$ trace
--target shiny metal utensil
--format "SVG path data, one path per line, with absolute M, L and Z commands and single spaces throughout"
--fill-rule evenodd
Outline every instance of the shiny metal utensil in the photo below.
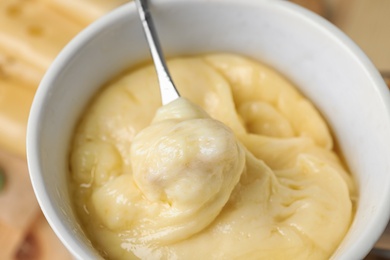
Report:
M 137 8 L 142 24 L 143 28 L 149 47 L 154 63 L 158 78 L 161 93 L 162 103 L 163 105 L 167 104 L 176 99 L 180 97 L 180 95 L 173 82 L 167 67 L 161 46 L 160 45 L 158 37 L 152 18 L 148 5 L 147 0 L 135 0 Z

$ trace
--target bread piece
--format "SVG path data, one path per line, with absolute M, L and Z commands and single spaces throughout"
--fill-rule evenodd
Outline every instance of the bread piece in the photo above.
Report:
M 63 47 L 84 27 L 61 15 L 37 0 L 24 1 L 22 0 L 8 0 L 6 1 L 0 1 L 0 49 L 7 54 L 23 61 L 28 64 L 37 66 L 41 69 L 46 70 L 52 61 Z
M 118 6 L 125 3 L 130 2 L 127 0 L 109 0 L 111 1 L 103 0 L 40 0 L 57 11 L 62 13 L 70 18 L 75 20 L 85 25 L 89 24 L 104 14 Z
M 27 124 L 30 108 L 35 92 L 34 87 L 30 84 L 22 83 L 17 79 L 9 76 L 9 77 L 0 76 L 0 148 L 1 148 L 19 156 L 24 158 L 26 154 L 25 148 Z M 3 198 L 2 195 L 0 198 L 0 203 Z
M 0 51 L 0 79 L 6 80 L 11 78 L 28 87 L 30 87 L 35 90 L 38 86 L 45 72 L 45 71 L 35 66 L 32 66 L 17 58 L 6 53 Z

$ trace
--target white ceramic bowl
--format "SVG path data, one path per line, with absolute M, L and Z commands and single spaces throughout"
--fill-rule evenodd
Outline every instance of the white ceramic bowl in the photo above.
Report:
M 354 43 L 336 28 L 326 21 L 308 11 L 286 1 L 236 0 L 171 0 L 157 1 L 150 3 L 165 53 L 169 56 L 219 51 L 239 53 L 262 61 L 278 70 L 296 84 L 304 94 L 314 102 L 329 122 L 340 145 L 350 168 L 357 180 L 359 187 L 359 199 L 356 215 L 349 232 L 334 255 L 333 259 L 361 259 L 367 254 L 381 234 L 389 218 L 390 194 L 390 99 L 387 87 L 370 61 Z M 27 143 L 28 161 L 31 177 L 36 194 L 44 213 L 55 232 L 74 256 L 80 259 L 96 259 L 100 257 L 89 243 L 75 218 L 70 202 L 67 185 L 69 143 L 76 121 L 90 99 L 102 84 L 130 66 L 150 57 L 134 4 L 130 3 L 114 11 L 93 24 L 74 39 L 61 53 L 46 74 L 38 90 L 32 107 L 28 128 Z

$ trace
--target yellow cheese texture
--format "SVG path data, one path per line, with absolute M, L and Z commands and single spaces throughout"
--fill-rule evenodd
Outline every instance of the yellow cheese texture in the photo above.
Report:
M 148 65 L 131 70 L 110 83 L 99 92 L 83 115 L 75 131 L 70 154 L 70 187 L 72 199 L 81 224 L 96 249 L 108 259 L 329 259 L 344 237 L 352 221 L 357 194 L 353 179 L 334 148 L 334 142 L 327 124 L 311 102 L 300 94 L 292 84 L 277 72 L 258 62 L 239 55 L 220 53 L 169 59 L 168 65 L 182 98 L 162 107 L 154 66 Z

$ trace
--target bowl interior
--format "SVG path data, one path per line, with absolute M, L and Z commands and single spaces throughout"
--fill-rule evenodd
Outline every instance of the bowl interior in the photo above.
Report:
M 269 1 L 247 0 L 240 1 L 176 0 L 151 2 L 151 7 L 166 56 L 184 55 L 209 52 L 230 52 L 242 54 L 264 62 L 279 71 L 296 84 L 303 93 L 316 104 L 331 126 L 350 168 L 358 182 L 360 194 L 355 220 L 343 243 L 333 258 L 358 259 L 364 257 L 384 229 L 389 216 L 389 205 L 385 202 L 389 199 L 390 181 L 390 127 L 389 108 L 390 100 L 387 88 L 371 63 L 355 45 L 337 29 L 321 18 L 299 7 L 284 1 Z M 34 189 L 45 215 L 59 237 L 75 256 L 81 259 L 98 258 L 98 254 L 89 243 L 75 219 L 69 198 L 67 184 L 69 143 L 76 123 L 81 113 L 97 89 L 126 68 L 149 58 L 148 50 L 134 4 L 130 3 L 114 11 L 93 24 L 73 40 L 56 59 L 44 78 L 37 92 L 31 111 L 27 137 L 28 161 Z

